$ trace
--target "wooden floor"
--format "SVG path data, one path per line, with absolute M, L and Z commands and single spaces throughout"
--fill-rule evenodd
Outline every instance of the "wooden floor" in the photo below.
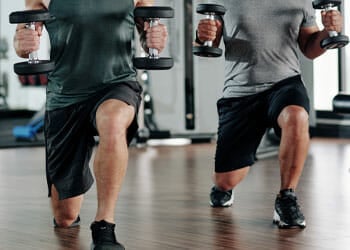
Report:
M 272 223 L 273 206 L 276 193 L 279 188 L 279 177 L 278 162 L 276 157 L 261 159 L 255 164 L 249 175 L 235 191 L 235 202 L 232 208 L 214 209 L 209 206 L 208 201 L 215 144 L 195 144 L 183 146 L 170 146 L 135 148 L 130 148 L 130 164 L 116 212 L 117 224 L 117 238 L 130 250 L 158 250 L 177 249 L 202 250 L 237 249 L 242 250 L 259 249 L 272 250 L 276 249 L 291 250 L 350 250 L 350 141 L 342 140 L 319 139 L 315 138 L 312 142 L 310 151 L 300 185 L 297 191 L 307 222 L 307 229 L 279 230 Z M 38 250 L 89 249 L 90 241 L 89 226 L 94 215 L 96 204 L 96 196 L 94 188 L 87 193 L 81 213 L 82 223 L 79 229 L 53 230 L 51 212 L 46 192 L 46 184 L 44 174 L 44 148 L 0 149 L 0 250 Z

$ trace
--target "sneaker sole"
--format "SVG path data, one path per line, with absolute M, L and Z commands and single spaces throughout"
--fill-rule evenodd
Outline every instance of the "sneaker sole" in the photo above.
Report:
M 279 214 L 274 209 L 273 222 L 273 223 L 277 225 L 280 229 L 285 229 L 300 228 L 302 229 L 306 227 L 306 223 L 305 219 L 302 223 L 293 225 L 288 224 L 281 220 Z
M 225 204 L 220 205 L 216 205 L 212 203 L 212 201 L 209 202 L 210 206 L 213 207 L 231 207 L 233 204 L 234 199 L 234 195 L 232 193 L 231 199 L 224 203 Z
M 107 246 L 104 248 L 103 247 L 100 249 L 115 249 L 116 246 Z M 90 250 L 94 250 L 95 248 L 95 246 L 93 242 L 92 242 L 90 246 Z M 118 249 L 123 250 L 121 249 L 125 250 L 125 247 L 121 245 L 120 245 Z

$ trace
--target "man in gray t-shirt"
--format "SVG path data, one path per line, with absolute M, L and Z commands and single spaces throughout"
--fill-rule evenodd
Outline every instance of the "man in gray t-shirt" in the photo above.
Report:
M 219 47 L 222 37 L 225 45 L 225 80 L 222 98 L 217 103 L 219 117 L 218 136 L 215 160 L 214 184 L 210 196 L 210 204 L 214 207 L 227 207 L 233 204 L 233 190 L 247 174 L 252 164 L 254 164 L 256 151 L 267 128 L 273 127 L 277 135 L 281 137 L 279 154 L 281 177 L 281 186 L 275 201 L 274 222 L 281 228 L 297 227 L 302 228 L 306 227 L 305 219 L 296 200 L 295 190 L 299 181 L 307 154 L 309 143 L 309 99 L 300 75 L 301 71 L 298 55 L 298 49 L 308 58 L 313 59 L 323 54 L 325 50 L 321 48 L 320 41 L 328 37 L 328 31 L 332 30 L 340 32 L 342 28 L 343 19 L 339 11 L 335 10 L 321 13 L 324 29 L 320 30 L 316 24 L 311 0 L 273 0 L 269 1 L 253 0 L 246 1 L 238 0 L 218 0 L 214 3 L 222 5 L 226 8 L 226 12 L 222 19 L 212 20 L 202 20 L 198 23 L 196 42 L 200 45 L 207 41 L 213 41 L 213 47 Z
M 225 57 L 226 61 L 225 70 L 225 82 L 224 97 L 236 97 L 254 94 L 269 89 L 274 83 L 295 75 L 300 74 L 300 66 L 297 53 L 298 47 L 297 41 L 300 29 L 316 27 L 314 11 L 310 1 L 300 0 L 287 1 L 285 0 L 275 0 L 273 4 L 267 5 L 265 1 L 258 0 L 242 1 L 233 1 L 219 1 L 226 7 L 227 11 L 224 19 L 223 40 L 225 44 Z

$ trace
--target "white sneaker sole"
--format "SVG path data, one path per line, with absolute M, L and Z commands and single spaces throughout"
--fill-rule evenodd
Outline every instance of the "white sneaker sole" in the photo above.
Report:
M 278 227 L 282 229 L 295 228 L 304 228 L 306 227 L 306 223 L 305 219 L 302 223 L 295 225 L 290 225 L 281 220 L 279 214 L 275 211 L 277 210 L 274 210 L 273 221 L 273 223 L 277 225 Z
M 234 199 L 234 193 L 232 193 L 231 197 L 232 198 L 223 204 L 219 206 L 213 204 L 212 201 L 209 202 L 210 206 L 215 207 L 229 207 L 233 205 Z

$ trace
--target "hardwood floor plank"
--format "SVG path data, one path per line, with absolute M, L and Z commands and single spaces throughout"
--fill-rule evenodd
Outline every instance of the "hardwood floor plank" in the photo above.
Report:
M 130 148 L 130 160 L 128 170 L 117 206 L 116 216 L 117 224 L 117 238 L 130 250 L 163 250 L 167 249 L 212 250 L 230 249 L 245 250 L 255 249 L 264 250 L 280 249 L 287 250 L 348 250 L 350 245 L 350 141 L 313 138 L 311 144 L 310 151 L 297 192 L 308 226 L 303 230 L 296 229 L 281 230 L 272 224 L 274 199 L 279 189 L 279 169 L 277 156 L 260 160 L 254 165 L 246 179 L 236 188 L 234 205 L 230 208 L 210 208 L 209 203 L 209 195 L 215 147 L 215 143 L 140 148 L 134 147 Z M 81 214 L 81 227 L 68 229 L 54 229 L 52 225 L 52 216 L 46 189 L 44 148 L 0 149 L 0 250 L 45 250 L 88 249 L 91 241 L 89 226 L 95 214 L 96 204 L 96 191 L 94 186 L 86 195 Z

